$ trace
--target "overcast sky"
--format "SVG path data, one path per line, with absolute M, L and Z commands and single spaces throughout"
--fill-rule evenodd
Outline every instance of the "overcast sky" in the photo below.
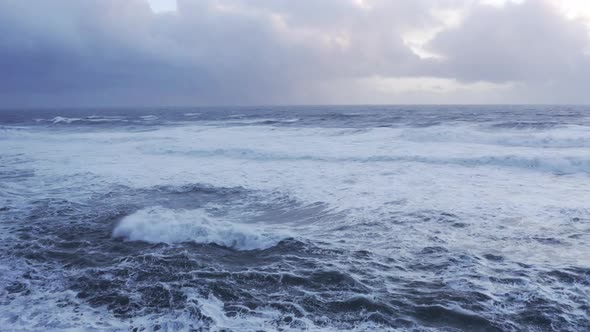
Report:
M 590 103 L 590 0 L 246 0 L 0 0 L 0 107 L 61 106 L 113 106 L 327 104 L 473 103 Z

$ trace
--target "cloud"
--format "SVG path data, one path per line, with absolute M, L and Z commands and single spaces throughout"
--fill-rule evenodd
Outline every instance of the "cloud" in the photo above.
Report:
M 33 3 L 16 0 L 5 0 L 0 5 L 0 105 L 181 105 L 204 104 L 249 104 L 415 102 L 524 102 L 547 101 L 547 88 L 555 91 L 559 100 L 590 101 L 582 89 L 588 83 L 588 30 L 581 20 L 566 18 L 549 1 L 524 1 L 490 5 L 473 0 L 405 1 L 371 0 L 198 0 L 181 0 L 174 6 L 160 0 L 157 4 L 143 0 L 59 0 Z
M 521 5 L 509 4 L 503 7 L 478 6 L 468 15 L 460 26 L 440 33 L 429 45 L 435 53 L 444 54 L 445 59 L 441 74 L 465 80 L 484 80 L 493 82 L 550 80 L 570 76 L 576 76 L 581 69 L 587 70 L 590 63 L 590 57 L 584 53 L 585 47 L 589 46 L 588 31 L 586 26 L 578 21 L 567 20 L 561 15 L 547 1 L 529 1 Z
M 590 81 L 590 57 L 586 51 L 590 45 L 588 25 L 584 21 L 568 19 L 558 11 L 552 2 L 540 0 L 517 3 L 508 3 L 504 6 L 476 6 L 458 27 L 441 32 L 430 44 L 429 49 L 438 54 L 444 54 L 444 58 L 436 72 L 440 76 L 453 78 L 466 82 L 485 81 L 497 83 L 520 82 L 525 89 L 521 92 L 527 94 L 530 100 L 545 102 L 590 102 L 584 88 Z

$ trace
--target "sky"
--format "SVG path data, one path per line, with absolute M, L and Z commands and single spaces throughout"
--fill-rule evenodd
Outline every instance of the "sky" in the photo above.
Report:
M 0 107 L 57 107 L 336 104 L 590 104 L 590 3 L 586 0 L 176 0 L 0 0 Z

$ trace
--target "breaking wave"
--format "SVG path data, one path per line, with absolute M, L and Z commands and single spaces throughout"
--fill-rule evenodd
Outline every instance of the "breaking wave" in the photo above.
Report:
M 78 121 L 79 121 L 83 120 L 80 118 L 70 118 L 58 116 L 57 116 L 50 120 L 50 121 L 55 124 L 63 123 L 68 124 Z
M 267 249 L 288 237 L 262 230 L 259 226 L 240 224 L 215 218 L 203 210 L 176 210 L 159 207 L 150 207 L 136 212 L 123 218 L 115 228 L 112 236 L 134 241 L 142 241 L 154 243 L 171 243 L 193 242 L 203 244 L 215 244 L 238 250 L 246 250 Z

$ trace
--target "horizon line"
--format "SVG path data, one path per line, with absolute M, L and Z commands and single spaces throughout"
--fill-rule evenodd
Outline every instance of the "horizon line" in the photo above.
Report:
M 245 104 L 241 105 L 237 104 L 233 105 L 158 105 L 154 106 L 142 105 L 100 105 L 90 106 L 90 105 L 76 106 L 0 106 L 0 111 L 15 110 L 57 110 L 55 109 L 70 110 L 77 109 L 81 110 L 86 109 L 90 110 L 101 109 L 167 109 L 206 108 L 254 108 L 287 107 L 355 107 L 413 106 L 562 106 L 590 106 L 590 103 L 480 103 L 392 103 L 390 104 L 384 103 L 382 104 Z

